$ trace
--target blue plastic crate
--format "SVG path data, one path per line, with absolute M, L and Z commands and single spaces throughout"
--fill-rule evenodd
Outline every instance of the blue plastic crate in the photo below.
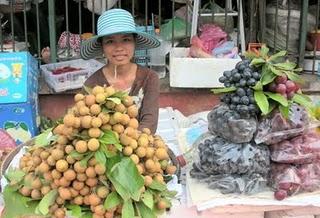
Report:
M 135 58 L 135 63 L 145 66 L 148 63 L 146 62 L 150 62 L 150 51 L 148 50 L 136 50 L 134 60 Z M 152 35 L 155 35 L 155 29 L 153 25 L 149 25 L 151 26 L 138 26 L 136 27 L 138 31 L 145 32 Z

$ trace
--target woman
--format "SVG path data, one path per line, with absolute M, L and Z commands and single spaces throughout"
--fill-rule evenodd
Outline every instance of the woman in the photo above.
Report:
M 159 80 L 156 73 L 147 68 L 144 68 L 132 62 L 135 49 L 147 49 L 159 47 L 160 43 L 156 38 L 146 33 L 137 31 L 132 15 L 128 11 L 121 9 L 112 9 L 105 12 L 99 17 L 97 25 L 98 35 L 83 42 L 80 52 L 83 59 L 88 59 L 98 57 L 102 55 L 106 59 L 107 63 L 104 67 L 89 77 L 85 83 L 86 86 L 104 85 L 111 86 L 119 90 L 127 91 L 130 96 L 135 96 L 134 98 L 139 110 L 138 121 L 139 119 L 139 129 L 145 128 L 149 128 L 154 134 L 157 128 L 158 116 Z

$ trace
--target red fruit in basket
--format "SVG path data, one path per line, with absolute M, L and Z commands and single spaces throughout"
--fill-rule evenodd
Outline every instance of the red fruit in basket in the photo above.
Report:
M 286 85 L 284 84 L 278 84 L 276 88 L 276 92 L 280 94 L 285 94 L 286 92 Z
M 279 189 L 281 190 L 277 190 L 274 194 L 275 199 L 280 200 L 282 200 L 288 196 L 287 191 L 283 190 Z
M 286 89 L 287 93 L 294 92 L 296 89 L 296 85 L 293 81 L 289 80 L 287 80 L 285 84 L 286 85 Z
M 277 76 L 275 80 L 276 83 L 279 84 L 285 84 L 287 80 L 287 76 L 285 75 L 281 76 Z

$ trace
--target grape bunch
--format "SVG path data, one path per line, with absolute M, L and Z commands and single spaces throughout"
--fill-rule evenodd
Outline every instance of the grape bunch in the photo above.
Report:
M 269 91 L 278 93 L 288 99 L 291 99 L 294 95 L 300 88 L 296 83 L 291 80 L 288 80 L 287 76 L 285 75 L 281 76 L 277 76 L 273 82 L 269 84 L 269 88 L 268 86 Z
M 221 97 L 221 101 L 228 105 L 231 110 L 233 110 L 237 111 L 240 115 L 245 116 L 251 116 L 256 114 L 259 113 L 259 109 L 255 101 L 253 89 L 244 87 L 245 88 L 240 87 L 239 86 L 234 93 L 226 94 Z
M 251 61 L 246 59 L 241 61 L 240 61 L 233 70 L 229 71 L 224 71 L 223 76 L 219 77 L 219 82 L 223 83 L 225 87 L 229 87 L 233 86 L 238 87 L 251 87 L 253 86 L 260 80 L 261 74 L 256 68 L 249 66 L 250 62 Z

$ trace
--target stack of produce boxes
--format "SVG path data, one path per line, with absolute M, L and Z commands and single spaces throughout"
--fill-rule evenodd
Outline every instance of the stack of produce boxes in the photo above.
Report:
M 0 128 L 6 131 L 16 142 L 18 144 L 25 142 L 30 139 L 38 133 L 38 129 L 39 123 L 37 123 L 38 115 L 38 61 L 27 52 L 14 52 L 12 53 L 0 53 Z

